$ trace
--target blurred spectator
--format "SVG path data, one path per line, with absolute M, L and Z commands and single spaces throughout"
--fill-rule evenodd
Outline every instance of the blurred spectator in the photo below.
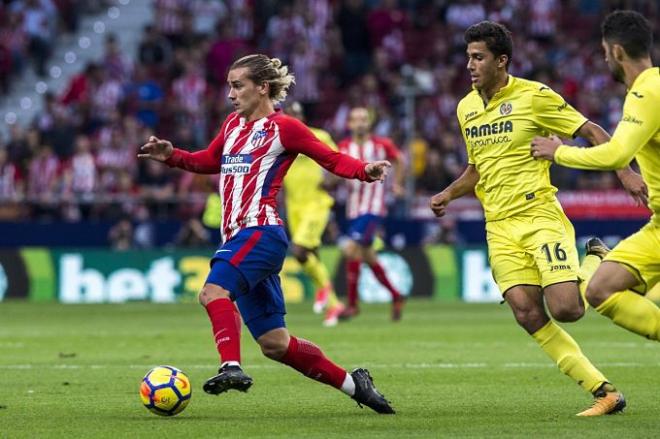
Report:
M 247 42 L 234 34 L 231 21 L 224 22 L 219 22 L 217 28 L 217 39 L 211 43 L 211 47 L 206 58 L 207 67 L 211 79 L 217 84 L 224 84 L 229 67 L 235 59 L 247 53 L 248 47 Z
M 109 78 L 123 83 L 129 79 L 132 69 L 132 62 L 121 50 L 119 41 L 117 35 L 111 33 L 106 36 L 105 43 L 105 50 L 102 62 L 102 68 L 106 71 Z
M 173 82 L 171 93 L 173 97 L 174 112 L 177 116 L 177 121 L 178 125 L 186 125 L 191 127 L 196 142 L 200 144 L 206 142 L 205 127 L 206 129 L 205 97 L 207 90 L 207 84 L 205 78 L 199 68 L 191 61 L 187 61 L 184 65 L 184 70 L 183 75 L 178 78 Z
M 145 199 L 157 201 L 168 200 L 174 193 L 175 185 L 169 173 L 169 169 L 156 161 L 149 160 L 141 162 L 142 168 L 138 181 L 141 193 Z
M 153 73 L 163 72 L 172 60 L 172 48 L 170 42 L 159 33 L 154 25 L 147 25 L 144 29 L 143 37 L 138 48 L 138 59 L 139 63 L 152 70 Z
M 55 34 L 56 21 L 49 18 L 56 16 L 57 12 L 54 5 L 51 0 L 25 0 L 22 2 L 16 2 L 16 11 L 19 11 L 23 16 L 23 27 L 28 39 L 28 47 L 35 63 L 35 71 L 39 77 L 45 77 L 46 73 L 46 65 L 52 53 Z
M 129 109 L 133 112 L 140 123 L 150 128 L 157 128 L 159 121 L 159 114 L 164 96 L 163 90 L 160 84 L 148 75 L 148 71 L 146 67 L 139 63 L 135 69 L 134 80 L 127 86 L 126 99 Z
M 344 82 L 348 82 L 365 73 L 368 69 L 371 63 L 371 47 L 369 39 L 369 34 L 364 30 L 368 28 L 367 23 L 367 15 L 368 11 L 362 0 L 342 0 L 340 8 L 337 17 L 337 24 L 341 31 L 341 35 L 342 43 L 345 53 L 343 69 L 343 78 Z
M 210 233 L 202 224 L 200 220 L 196 218 L 192 218 L 182 224 L 181 228 L 177 234 L 174 243 L 178 247 L 202 247 L 210 245 Z
M 471 25 L 486 19 L 486 12 L 482 2 L 470 0 L 459 0 L 455 2 L 451 2 L 446 12 L 446 17 L 447 23 L 457 28 L 457 32 L 461 32 Z
M 89 138 L 83 134 L 76 137 L 75 146 L 75 153 L 66 165 L 64 171 L 64 185 L 65 191 L 82 200 L 90 201 L 98 184 L 98 178 L 96 165 L 94 157 L 91 151 L 91 143 Z
M 114 250 L 122 251 L 131 249 L 133 244 L 133 226 L 129 218 L 124 217 L 109 230 L 108 238 L 110 245 Z
M 23 184 L 20 172 L 14 164 L 10 162 L 7 150 L 4 148 L 0 147 L 0 202 L 6 202 L 10 200 L 17 200 L 21 198 L 23 194 Z

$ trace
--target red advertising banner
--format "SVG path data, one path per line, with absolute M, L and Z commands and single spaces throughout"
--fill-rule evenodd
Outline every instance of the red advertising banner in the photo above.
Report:
M 569 218 L 576 219 L 648 219 L 652 212 L 645 206 L 638 206 L 633 198 L 623 190 L 609 190 L 607 191 L 559 191 L 558 197 L 563 208 Z

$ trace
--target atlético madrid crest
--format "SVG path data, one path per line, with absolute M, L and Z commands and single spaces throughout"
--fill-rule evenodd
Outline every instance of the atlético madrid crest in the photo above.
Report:
M 262 145 L 265 141 L 268 134 L 268 131 L 264 129 L 261 130 L 254 133 L 251 139 L 251 143 L 253 147 L 258 147 Z
M 506 115 L 510 114 L 512 110 L 512 106 L 510 102 L 504 102 L 506 103 L 502 103 L 499 110 L 500 110 L 501 115 Z

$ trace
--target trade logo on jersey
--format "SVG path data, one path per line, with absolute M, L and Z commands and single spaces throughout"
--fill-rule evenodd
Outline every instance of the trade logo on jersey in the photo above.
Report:
M 512 109 L 512 104 L 509 102 L 504 102 L 506 103 L 502 103 L 499 110 L 501 115 L 508 115 L 511 113 Z
M 269 132 L 266 129 L 262 129 L 262 130 L 254 132 L 250 141 L 253 147 L 258 147 L 262 145 L 265 141 Z
M 250 154 L 228 154 L 222 156 L 221 173 L 224 174 L 230 174 L 234 175 L 239 174 L 245 174 L 249 173 L 253 160 L 253 156 Z

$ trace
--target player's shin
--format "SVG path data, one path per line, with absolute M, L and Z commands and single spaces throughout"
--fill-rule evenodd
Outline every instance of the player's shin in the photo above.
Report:
M 314 285 L 317 290 L 325 287 L 330 284 L 330 280 L 328 272 L 323 264 L 316 255 L 312 253 L 308 253 L 306 261 L 302 265 L 305 273 L 312 279 Z
M 585 357 L 580 348 L 573 338 L 565 331 L 552 321 L 549 322 L 533 334 L 532 336 L 550 358 L 554 360 L 562 372 L 571 378 L 586 390 L 593 393 L 607 380 L 603 374 Z
M 596 309 L 599 313 L 611 319 L 615 323 L 620 326 L 645 337 L 652 340 L 660 340 L 660 309 L 655 304 L 645 297 L 630 291 L 624 291 L 613 294 L 600 304 Z
M 223 364 L 225 363 L 239 365 L 241 360 L 240 355 L 240 342 L 241 320 L 240 315 L 233 302 L 228 298 L 219 298 L 208 303 L 205 307 L 212 325 L 212 328 L 217 349 Z
M 318 346 L 307 340 L 290 336 L 290 339 L 287 351 L 279 361 L 295 369 L 307 377 L 339 389 L 351 396 L 355 390 L 355 385 L 351 376 L 343 369 L 328 359 Z
M 590 306 L 586 298 L 586 291 L 588 283 L 591 278 L 599 266 L 601 262 L 601 258 L 595 255 L 586 255 L 583 260 L 580 266 L 578 273 L 579 282 L 578 284 L 580 293 L 582 297 L 584 303 L 585 311 Z

